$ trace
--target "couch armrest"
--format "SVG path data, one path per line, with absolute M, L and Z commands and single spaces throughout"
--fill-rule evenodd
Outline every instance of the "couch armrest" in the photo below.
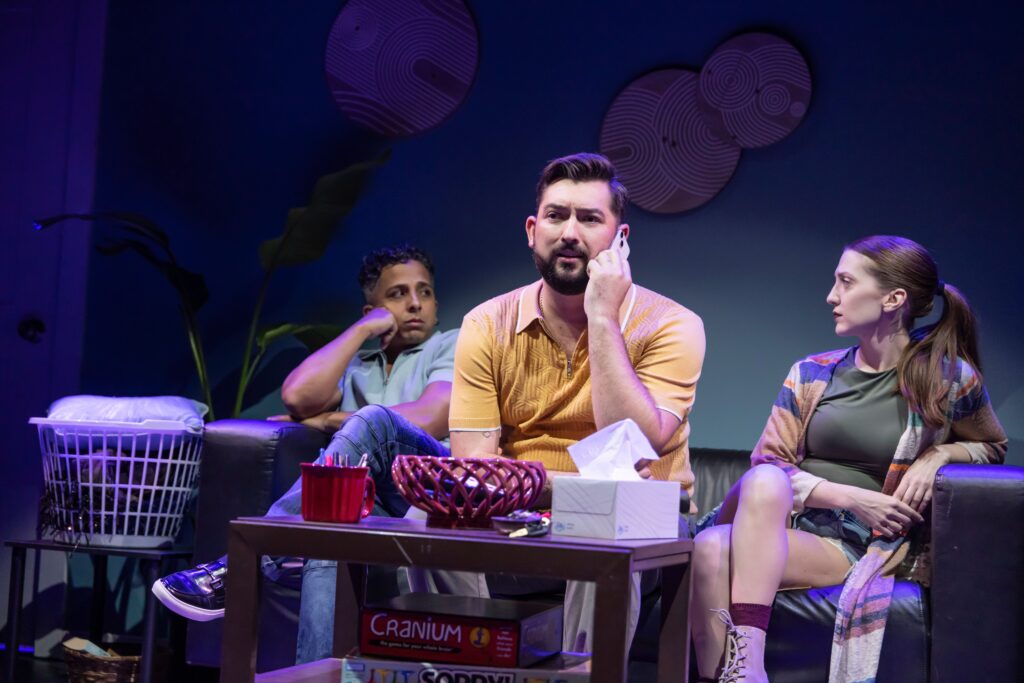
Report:
M 251 420 L 222 420 L 206 424 L 202 457 L 200 466 L 194 558 L 196 562 L 207 562 L 226 553 L 228 523 L 237 517 L 263 515 L 271 504 L 290 488 L 300 473 L 299 463 L 312 461 L 329 441 L 329 435 L 301 424 Z
M 936 477 L 932 514 L 933 565 L 931 591 L 932 637 L 931 680 L 935 682 L 977 680 L 1015 680 L 1024 669 L 1024 650 L 1019 646 L 1024 640 L 1024 506 L 1024 468 L 994 465 L 958 465 L 941 467 Z

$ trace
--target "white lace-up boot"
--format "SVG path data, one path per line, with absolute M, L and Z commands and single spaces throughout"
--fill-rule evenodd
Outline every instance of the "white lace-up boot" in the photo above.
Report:
M 764 669 L 765 631 L 751 626 L 735 626 L 729 612 L 723 609 L 713 610 L 727 627 L 725 661 L 718 683 L 769 683 Z

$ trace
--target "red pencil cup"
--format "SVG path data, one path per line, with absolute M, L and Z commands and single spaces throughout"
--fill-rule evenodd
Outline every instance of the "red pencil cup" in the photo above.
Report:
M 310 521 L 356 523 L 371 512 L 375 498 L 375 483 L 367 467 L 325 466 L 301 463 L 302 483 L 301 510 L 303 519 Z

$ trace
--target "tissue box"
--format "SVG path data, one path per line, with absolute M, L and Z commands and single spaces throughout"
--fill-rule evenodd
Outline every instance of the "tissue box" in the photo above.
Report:
M 577 477 L 554 477 L 553 483 L 552 533 L 562 535 L 612 539 L 616 540 L 631 539 L 677 538 L 679 533 L 679 512 L 680 486 L 679 482 L 649 480 L 623 481 Z

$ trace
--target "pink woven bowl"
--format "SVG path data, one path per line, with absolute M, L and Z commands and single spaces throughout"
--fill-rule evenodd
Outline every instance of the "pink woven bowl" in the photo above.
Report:
M 528 508 L 536 501 L 544 486 L 547 473 L 540 462 L 510 460 L 502 458 L 441 458 L 432 456 L 398 455 L 392 467 L 392 477 L 399 491 L 408 502 L 428 514 L 427 526 L 446 527 L 491 528 L 491 517 L 505 515 L 516 509 Z

